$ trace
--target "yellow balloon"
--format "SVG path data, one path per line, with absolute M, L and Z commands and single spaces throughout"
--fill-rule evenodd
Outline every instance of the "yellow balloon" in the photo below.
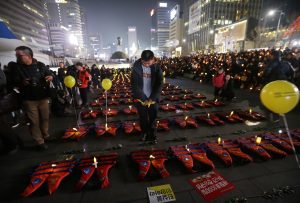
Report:
M 74 86 L 76 82 L 74 77 L 69 75 L 70 76 L 66 76 L 64 79 L 64 83 L 66 87 L 70 88 L 74 87 Z
M 111 80 L 106 78 L 107 79 L 103 79 L 102 81 L 102 85 L 103 89 L 107 91 L 108 90 L 110 89 L 112 85 L 112 81 Z
M 283 80 L 278 80 L 269 83 L 263 87 L 260 94 L 260 98 L 264 106 L 266 107 L 273 112 L 280 114 L 282 114 L 286 113 L 290 111 L 298 104 L 299 100 L 299 89 L 293 84 L 287 81 Z

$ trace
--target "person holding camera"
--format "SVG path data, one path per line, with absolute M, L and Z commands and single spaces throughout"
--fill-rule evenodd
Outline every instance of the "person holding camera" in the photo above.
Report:
M 33 52 L 31 48 L 24 46 L 20 46 L 15 49 L 17 63 L 9 63 L 13 65 L 12 69 L 14 73 L 13 86 L 19 89 L 21 96 L 22 104 L 27 117 L 29 119 L 30 125 L 29 127 L 31 135 L 37 145 L 37 150 L 45 150 L 49 147 L 45 144 L 45 140 L 49 140 L 50 136 L 48 132 L 49 124 L 49 108 L 48 95 L 49 83 L 54 79 L 49 69 L 42 63 L 33 58 Z

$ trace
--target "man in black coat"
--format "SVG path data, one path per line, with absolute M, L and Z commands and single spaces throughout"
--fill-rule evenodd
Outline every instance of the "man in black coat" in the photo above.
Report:
M 48 132 L 49 126 L 49 109 L 47 88 L 49 87 L 49 83 L 54 79 L 50 71 L 43 63 L 36 61 L 33 57 L 33 51 L 28 47 L 24 46 L 20 46 L 15 49 L 17 59 L 16 68 L 14 68 L 14 76 L 13 81 L 14 87 L 18 88 L 21 94 L 22 103 L 24 108 L 26 115 L 30 122 L 30 132 L 37 145 L 37 150 L 45 150 L 49 147 L 45 144 L 45 140 L 50 140 L 50 136 Z
M 163 84 L 163 76 L 162 71 L 159 65 L 155 63 L 154 53 L 149 50 L 144 50 L 141 55 L 141 59 L 138 60 L 134 63 L 131 76 L 131 81 L 133 96 L 134 99 L 140 101 L 135 104 L 136 108 L 137 107 L 139 115 L 140 123 L 143 135 L 143 140 L 157 143 L 156 132 L 156 124 L 155 120 L 157 116 L 159 102 Z M 152 104 L 150 105 L 143 105 L 145 104 Z

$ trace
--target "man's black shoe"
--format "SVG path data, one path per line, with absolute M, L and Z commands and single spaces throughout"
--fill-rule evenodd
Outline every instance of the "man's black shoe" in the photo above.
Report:
M 48 146 L 44 143 L 42 144 L 40 144 L 36 146 L 36 149 L 39 151 L 44 151 L 48 149 Z
M 140 135 L 142 135 L 142 138 L 140 140 L 144 142 L 146 141 L 148 136 L 147 135 L 146 133 Z
M 44 141 L 48 143 L 56 141 L 56 139 L 50 136 L 48 137 L 46 137 L 45 136 Z

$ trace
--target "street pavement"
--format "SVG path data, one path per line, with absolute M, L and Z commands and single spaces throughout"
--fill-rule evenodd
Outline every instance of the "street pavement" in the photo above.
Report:
M 155 178 L 144 181 L 138 181 L 138 170 L 128 156 L 131 151 L 138 149 L 167 149 L 171 145 L 185 144 L 218 139 L 213 135 L 219 135 L 224 139 L 233 139 L 239 137 L 256 134 L 261 130 L 276 130 L 283 129 L 282 118 L 278 124 L 273 124 L 268 121 L 262 122 L 255 126 L 248 126 L 244 124 L 227 124 L 223 126 L 212 127 L 201 124 L 199 128 L 182 130 L 172 125 L 170 132 L 158 132 L 159 143 L 154 146 L 145 146 L 141 145 L 140 137 L 136 135 L 125 135 L 120 131 L 116 137 L 107 135 L 99 137 L 90 134 L 78 141 L 66 141 L 59 139 L 63 134 L 66 128 L 76 126 L 76 117 L 72 116 L 61 118 L 51 116 L 50 125 L 50 133 L 56 140 L 50 143 L 48 151 L 38 152 L 33 150 L 33 142 L 30 137 L 26 126 L 20 126 L 16 130 L 25 142 L 25 149 L 13 155 L 1 156 L 0 177 L 1 182 L 0 197 L 0 202 L 27 202 L 31 203 L 38 202 L 70 202 L 74 203 L 93 202 L 126 202 L 131 203 L 148 202 L 147 187 L 170 184 L 175 194 L 177 202 L 204 202 L 201 195 L 187 182 L 191 179 L 209 172 L 205 170 L 191 175 L 182 167 L 181 163 L 173 159 L 166 162 L 165 165 L 171 176 L 164 179 Z M 225 167 L 219 160 L 214 160 L 218 172 L 227 180 L 235 185 L 235 189 L 217 198 L 212 202 L 226 202 L 236 197 L 241 198 L 247 198 L 248 202 L 300 202 L 300 170 L 297 166 L 294 155 L 289 155 L 285 158 L 266 161 L 256 160 L 252 163 L 243 165 L 235 164 L 230 167 Z M 85 148 L 89 151 L 103 151 L 119 145 L 123 148 L 115 150 L 119 155 L 118 164 L 109 171 L 110 187 L 101 190 L 95 186 L 97 181 L 95 176 L 81 192 L 75 192 L 74 186 L 78 179 L 80 174 L 75 172 L 64 179 L 55 193 L 49 197 L 46 184 L 27 198 L 20 198 L 19 195 L 28 184 L 30 172 L 34 166 L 45 161 L 62 160 L 71 156 L 78 158 L 84 154 L 66 155 L 66 152 L 73 152 Z M 236 90 L 236 99 L 224 107 L 219 107 L 205 111 L 201 109 L 192 110 L 188 112 L 170 113 L 159 112 L 159 118 L 171 118 L 175 115 L 190 115 L 217 110 L 247 109 L 251 108 L 256 111 L 261 112 L 265 111 L 259 102 L 259 93 L 243 90 Z M 208 85 L 204 85 L 186 78 L 166 80 L 171 84 L 177 85 L 184 89 L 189 89 L 195 92 L 204 94 L 208 99 L 212 99 L 213 88 Z M 261 197 L 265 192 L 271 192 L 275 188 L 286 186 L 294 187 L 295 192 L 291 194 L 285 194 L 272 200 Z M 299 114 L 300 110 L 299 105 L 292 111 L 286 115 L 290 129 L 299 128 Z M 109 121 L 122 121 L 136 119 L 138 117 L 121 115 L 115 118 L 109 118 Z M 186 141 L 177 142 L 176 138 L 186 137 Z M 90 120 L 85 122 L 91 123 L 95 121 Z M 96 121 L 102 123 L 103 119 Z

